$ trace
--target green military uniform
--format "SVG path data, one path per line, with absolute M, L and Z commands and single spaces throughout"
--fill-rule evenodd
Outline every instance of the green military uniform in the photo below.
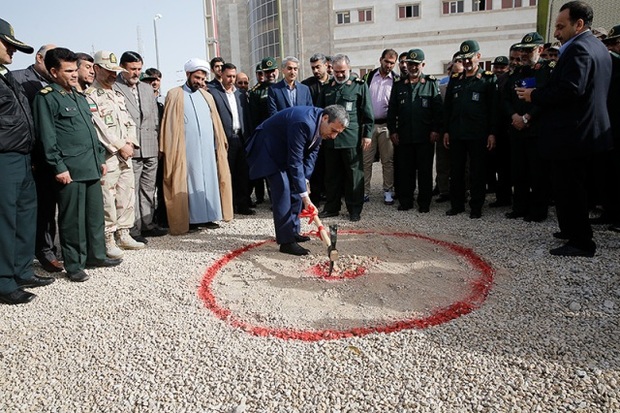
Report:
M 452 76 L 447 87 L 444 106 L 446 130 L 449 134 L 450 156 L 450 191 L 451 209 L 447 213 L 451 215 L 464 211 L 465 197 L 465 169 L 468 156 L 470 163 L 470 191 L 471 195 L 470 204 L 472 218 L 480 216 L 486 192 L 485 168 L 488 136 L 496 134 L 498 119 L 498 107 L 499 99 L 496 76 L 492 73 L 479 68 L 473 76 L 466 76 L 466 72 Z
M 349 116 L 350 122 L 347 128 L 341 133 L 336 140 L 327 140 L 322 143 L 325 153 L 325 186 L 327 199 L 323 210 L 328 213 L 336 213 L 340 211 L 343 188 L 347 208 L 352 219 L 359 219 L 363 206 L 364 187 L 363 156 L 361 145 L 362 138 L 370 138 L 374 125 L 373 111 L 368 88 L 363 79 L 351 75 L 349 79 L 341 84 L 333 80 L 328 84 L 324 86 L 319 103 L 319 107 L 326 107 L 333 104 L 338 104 L 345 108 Z
M 262 82 L 253 87 L 248 94 L 249 107 L 251 124 L 251 131 L 252 131 L 265 120 L 269 117 L 268 102 L 268 90 L 271 85 L 271 82 Z
M 87 262 L 105 261 L 104 222 L 103 200 L 100 180 L 102 166 L 105 162 L 104 149 L 100 143 L 92 122 L 89 106 L 85 98 L 74 90 L 69 92 L 55 83 L 39 91 L 34 101 L 34 113 L 36 125 L 45 160 L 56 175 L 69 171 L 72 182 L 66 185 L 57 183 L 60 239 L 65 268 L 68 274 L 76 273 L 84 269 Z
M 443 115 L 443 104 L 436 77 L 422 74 L 416 82 L 406 79 L 393 85 L 388 108 L 388 121 L 387 125 L 391 135 L 398 134 L 398 144 L 394 146 L 394 150 L 402 161 L 397 164 L 396 174 L 399 178 L 399 196 L 400 210 L 406 210 L 413 207 L 413 197 L 416 186 L 416 172 L 419 185 L 418 204 L 421 212 L 427 212 L 430 206 L 432 194 L 433 178 L 432 174 L 434 151 L 434 143 L 430 139 L 431 132 L 440 133 L 442 129 Z
M 518 98 L 515 87 L 542 87 L 546 85 L 556 62 L 541 59 L 533 66 L 520 66 L 515 69 L 504 86 L 503 96 L 504 100 L 503 104 L 505 113 L 510 119 L 515 114 L 522 118 L 526 116 L 527 122 L 524 129 L 518 130 L 513 126 L 509 127 L 510 146 L 511 150 L 510 156 L 511 174 L 513 186 L 513 210 L 506 215 L 510 218 L 526 217 L 527 220 L 539 221 L 546 219 L 548 211 L 549 174 L 546 162 L 541 159 L 538 146 L 539 140 L 538 126 L 540 122 L 541 109 L 531 103 Z

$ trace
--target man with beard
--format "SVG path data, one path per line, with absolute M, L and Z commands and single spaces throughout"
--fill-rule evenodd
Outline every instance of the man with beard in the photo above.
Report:
M 167 95 L 161 129 L 160 150 L 163 154 L 164 170 L 164 194 L 166 203 L 170 233 L 175 236 L 186 233 L 191 229 L 202 227 L 209 229 L 216 229 L 220 227 L 215 221 L 230 221 L 233 217 L 231 176 L 227 157 L 228 145 L 220 117 L 213 98 L 204 88 L 210 64 L 202 59 L 194 58 L 185 63 L 184 68 L 187 78 L 185 85 L 170 90 Z
M 340 54 L 333 57 L 333 79 L 324 89 L 318 106 L 325 107 L 335 104 L 341 105 L 347 111 L 349 118 L 349 125 L 335 142 L 331 140 L 324 142 L 325 152 L 325 175 L 326 201 L 323 211 L 318 215 L 322 218 L 338 216 L 341 208 L 341 199 L 344 191 L 345 204 L 349 214 L 349 220 L 355 222 L 360 220 L 364 202 L 363 151 L 369 146 L 371 141 L 370 137 L 374 122 L 368 87 L 363 79 L 351 74 L 349 57 L 345 55 Z
M 520 98 L 541 108 L 540 145 L 542 156 L 551 161 L 553 191 L 560 232 L 553 235 L 557 238 L 568 240 L 565 245 L 550 250 L 550 255 L 593 257 L 596 250 L 592 229 L 589 220 L 587 184 L 587 173 L 594 156 L 611 148 L 612 144 L 611 128 L 607 107 L 607 100 L 612 70 L 611 58 L 607 49 L 591 32 L 590 28 L 594 17 L 592 7 L 583 1 L 571 1 L 562 6 L 556 20 L 554 37 L 562 43 L 559 59 L 546 86 L 534 88 L 516 88 L 517 94 Z
M 130 233 L 132 237 L 139 242 L 148 243 L 147 237 L 154 237 L 166 235 L 167 231 L 158 227 L 154 222 L 156 179 L 158 164 L 159 113 L 156 101 L 153 97 L 153 88 L 140 81 L 143 64 L 142 58 L 137 52 L 127 51 L 121 56 L 120 65 L 124 70 L 117 77 L 113 88 L 123 95 L 127 109 L 136 125 L 136 134 L 138 142 L 138 147 L 134 149 L 132 161 L 135 183 L 135 221 Z
M 407 161 L 399 163 L 396 172 L 399 177 L 400 190 L 398 211 L 406 211 L 413 208 L 413 199 L 417 179 L 418 185 L 418 212 L 423 213 L 429 213 L 432 194 L 432 176 L 434 149 L 435 144 L 439 139 L 442 128 L 443 106 L 437 80 L 434 76 L 424 75 L 425 55 L 421 49 L 410 49 L 407 59 L 408 67 L 408 78 L 394 84 L 390 98 L 387 116 L 387 125 L 394 148 L 400 158 Z
M 555 63 L 540 59 L 544 40 L 538 33 L 533 32 L 525 35 L 522 40 L 517 46 L 521 51 L 521 64 L 510 78 L 510 82 L 506 82 L 503 95 L 504 99 L 505 111 L 510 117 L 510 124 L 509 133 L 511 153 L 510 163 L 512 180 L 514 188 L 513 205 L 512 211 L 506 213 L 506 217 L 511 219 L 522 218 L 528 222 L 541 222 L 547 218 L 548 210 L 548 176 L 547 163 L 540 156 L 539 148 L 540 136 L 539 130 L 541 110 L 532 104 L 519 99 L 515 90 L 516 87 L 544 87 L 547 83 Z
M 45 65 L 54 83 L 39 92 L 34 101 L 35 122 L 43 149 L 45 160 L 53 171 L 56 183 L 54 189 L 58 202 L 58 214 L 60 241 L 67 276 L 71 281 L 78 282 L 86 281 L 90 276 L 83 270 L 87 267 L 110 267 L 120 264 L 121 259 L 106 259 L 103 200 L 100 178 L 106 173 L 105 150 L 99 141 L 93 124 L 89 106 L 85 98 L 75 90 L 78 82 L 77 56 L 70 50 L 63 48 L 54 48 L 46 54 Z
M 467 40 L 462 43 L 459 49 L 464 68 L 464 73 L 452 75 L 446 91 L 445 107 L 445 123 L 447 131 L 444 135 L 444 146 L 450 150 L 450 197 L 451 207 L 445 214 L 451 217 L 465 211 L 465 178 L 466 162 L 469 157 L 470 195 L 470 219 L 481 218 L 483 205 L 485 200 L 486 186 L 485 172 L 486 152 L 495 148 L 495 137 L 498 119 L 498 93 L 495 75 L 480 67 L 480 50 L 478 42 L 474 40 Z
M 125 70 L 118 65 L 118 61 L 114 53 L 107 51 L 98 51 L 94 56 L 95 80 L 92 86 L 87 89 L 85 94 L 90 105 L 99 139 L 107 151 L 106 158 L 107 173 L 102 177 L 102 183 L 105 217 L 106 255 L 110 258 L 117 259 L 123 257 L 123 249 L 143 249 L 145 244 L 134 240 L 129 233 L 134 224 L 135 216 L 135 183 L 131 158 L 134 154 L 134 149 L 140 145 L 136 137 L 136 126 L 128 112 L 123 94 L 113 88 L 117 77 L 117 73 Z

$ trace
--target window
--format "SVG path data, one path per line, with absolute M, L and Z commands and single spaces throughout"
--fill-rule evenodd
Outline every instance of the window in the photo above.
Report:
M 414 4 L 402 5 L 398 6 L 398 19 L 405 19 L 416 18 L 420 17 L 420 6 L 419 2 Z
M 537 6 L 537 0 L 502 0 L 502 9 L 516 8 L 523 7 L 533 6 Z
M 444 1 L 443 4 L 443 14 L 450 14 L 463 13 L 464 11 L 464 0 L 455 0 L 451 1 Z M 519 0 L 514 0 L 517 1 L 521 1 Z
M 373 16 L 372 9 L 362 9 L 358 10 L 358 21 L 361 22 L 372 22 L 373 20 Z
M 337 24 L 341 25 L 342 24 L 349 24 L 350 22 L 350 12 L 348 11 L 344 12 L 337 12 Z
M 491 10 L 492 8 L 492 0 L 472 0 L 472 11 L 477 12 L 475 11 L 480 11 Z

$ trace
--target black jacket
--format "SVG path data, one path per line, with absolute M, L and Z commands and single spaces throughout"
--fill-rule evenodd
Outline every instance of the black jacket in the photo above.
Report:
M 0 152 L 4 153 L 9 152 L 16 152 L 24 154 L 29 154 L 32 150 L 34 145 L 35 139 L 34 125 L 29 104 L 27 99 L 20 84 L 16 82 L 11 73 L 7 72 L 4 76 L 0 74 Z

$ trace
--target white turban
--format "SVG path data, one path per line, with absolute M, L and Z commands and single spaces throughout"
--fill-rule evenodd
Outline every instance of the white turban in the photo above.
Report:
M 207 73 L 207 75 L 210 74 L 210 70 L 209 63 L 206 61 L 202 59 L 198 58 L 193 58 L 189 60 L 184 64 L 184 71 L 187 72 L 192 73 L 199 70 L 203 71 Z

